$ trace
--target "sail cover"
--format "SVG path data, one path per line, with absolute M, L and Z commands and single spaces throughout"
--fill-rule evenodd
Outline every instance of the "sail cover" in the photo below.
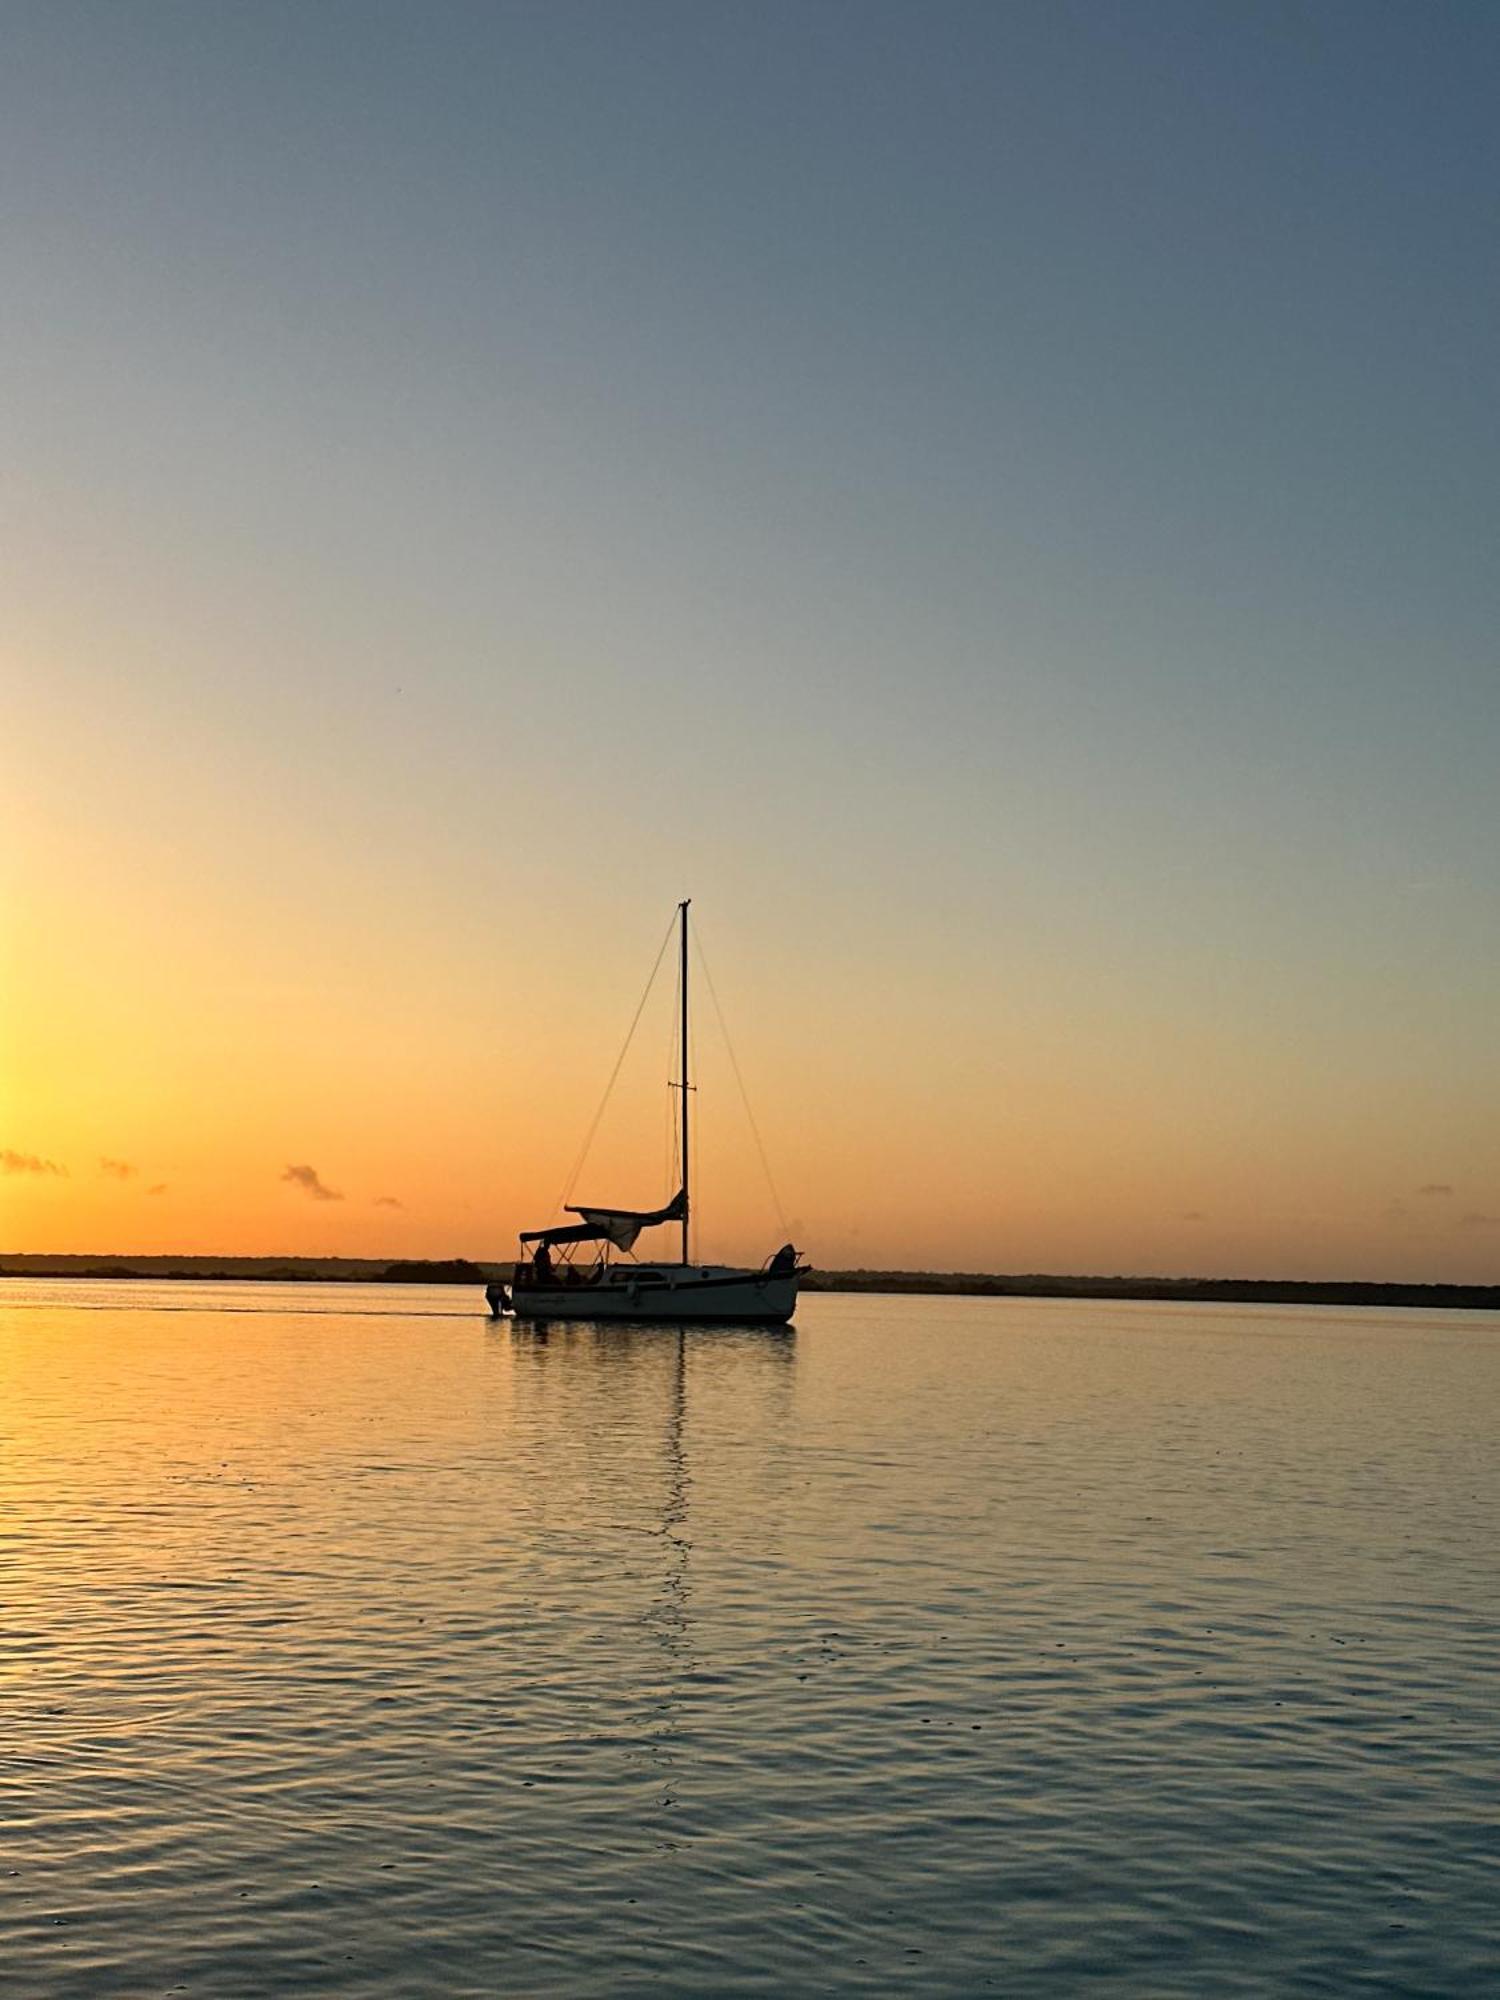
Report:
M 567 1211 L 583 1218 L 579 1224 L 558 1226 L 550 1229 L 522 1233 L 520 1240 L 524 1243 L 556 1244 L 606 1241 L 618 1249 L 630 1251 L 642 1230 L 659 1224 L 684 1220 L 687 1213 L 686 1189 L 680 1189 L 670 1202 L 658 1210 L 646 1212 L 577 1206 L 570 1206 Z

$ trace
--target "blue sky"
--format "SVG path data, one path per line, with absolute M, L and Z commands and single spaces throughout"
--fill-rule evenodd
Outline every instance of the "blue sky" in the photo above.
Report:
M 97 839 L 128 881 L 168 881 L 159 921 L 193 923 L 208 891 L 233 904 L 257 955 L 316 951 L 342 926 L 352 955 L 389 960 L 378 912 L 419 909 L 432 952 L 514 966 L 504 926 L 521 909 L 554 940 L 534 1005 L 554 1015 L 568 986 L 627 954 L 689 890 L 740 940 L 746 981 L 810 986 L 819 1023 L 881 1016 L 887 1045 L 850 1054 L 840 1085 L 944 1126 L 957 1101 L 922 1106 L 922 1048 L 952 1041 L 974 1081 L 964 1162 L 1010 1186 L 1050 1135 L 1036 1074 L 1021 1145 L 985 1056 L 1001 1037 L 1009 1079 L 1044 1038 L 1065 1068 L 1171 1078 L 1171 1050 L 1212 1041 L 1176 1124 L 1183 1186 L 1255 1151 L 1258 1106 L 1285 1104 L 1258 1181 L 1224 1197 L 1264 1223 L 1210 1256 L 1316 1261 L 1316 1243 L 1277 1234 L 1286 1159 L 1316 1160 L 1318 1213 L 1337 1203 L 1352 1120 L 1372 1257 L 1382 1201 L 1438 1179 L 1470 1190 L 1474 1214 L 1500 1211 L 1495 1115 L 1497 619 L 1497 16 L 1480 5 L 46 6 L 8 9 L 0 145 L 8 303 L 0 347 L 10 432 L 6 511 L 19 811 Z M 1203 1261 L 1174 1180 L 1155 1234 L 1104 1234 L 1110 1255 Z M 933 1222 L 931 1256 L 1021 1257 L 978 1208 L 954 1240 Z M 32 886 L 65 904 L 96 865 L 54 852 Z M 1084 1209 L 1037 1247 L 1091 1262 Z M 432 1034 L 475 1004 L 425 998 Z M 765 1060 L 797 1039 L 790 1003 Z

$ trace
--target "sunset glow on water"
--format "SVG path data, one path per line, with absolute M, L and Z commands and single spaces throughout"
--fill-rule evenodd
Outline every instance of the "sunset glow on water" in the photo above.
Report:
M 1493 1888 L 1500 1486 L 1492 1444 L 1500 1355 L 1494 1316 L 815 1296 L 786 1333 L 497 1326 L 461 1290 L 339 1287 L 54 1286 L 9 1282 L 0 1300 L 5 1865 L 0 1877 L 6 1979 L 23 1994 L 810 1993 L 1482 1993 L 1500 1976 Z

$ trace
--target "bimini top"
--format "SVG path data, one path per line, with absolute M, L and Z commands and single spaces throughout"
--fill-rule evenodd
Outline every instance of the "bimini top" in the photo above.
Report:
M 567 1212 L 582 1217 L 582 1222 L 520 1234 L 520 1242 L 552 1245 L 604 1241 L 621 1250 L 630 1251 L 642 1230 L 659 1224 L 683 1221 L 687 1213 L 686 1189 L 680 1189 L 670 1202 L 658 1210 L 647 1212 L 576 1206 L 569 1206 Z

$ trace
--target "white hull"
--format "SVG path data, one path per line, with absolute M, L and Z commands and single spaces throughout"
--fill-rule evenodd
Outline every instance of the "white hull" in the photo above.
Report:
M 615 1265 L 599 1281 L 537 1285 L 521 1282 L 512 1289 L 512 1309 L 518 1318 L 534 1320 L 608 1320 L 680 1323 L 779 1324 L 789 1321 L 797 1306 L 798 1274 L 778 1275 L 729 1267 L 664 1266 L 641 1275 L 628 1266 Z

